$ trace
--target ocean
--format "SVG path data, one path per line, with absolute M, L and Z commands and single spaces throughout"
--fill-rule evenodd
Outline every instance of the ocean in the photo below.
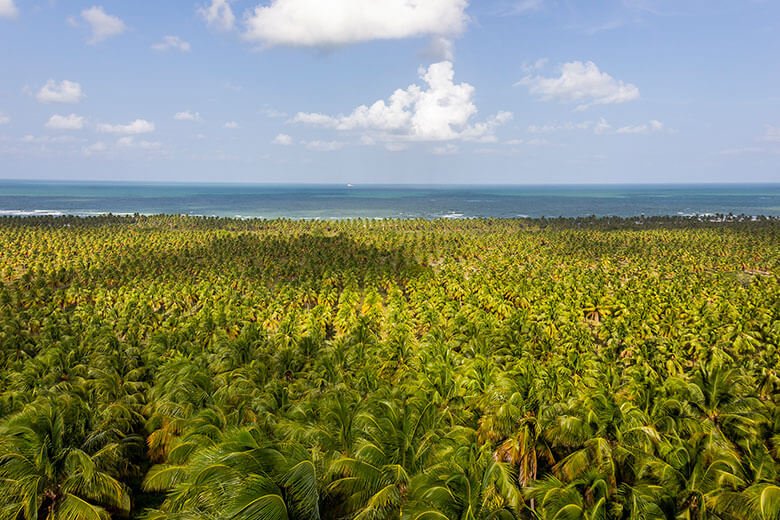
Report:
M 85 216 L 103 214 L 177 214 L 247 218 L 335 219 L 354 218 L 463 218 L 486 217 L 508 218 L 517 217 L 637 216 L 734 214 L 780 216 L 780 184 L 638 185 L 461 186 L 371 185 L 162 184 L 118 182 L 53 182 L 0 180 L 0 215 L 78 215 Z

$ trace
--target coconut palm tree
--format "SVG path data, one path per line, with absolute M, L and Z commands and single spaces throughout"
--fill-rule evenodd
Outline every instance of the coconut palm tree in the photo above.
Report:
M 780 485 L 766 483 L 753 485 L 740 492 L 726 492 L 716 497 L 711 500 L 711 507 L 725 518 L 743 518 L 747 520 L 780 520 Z
M 64 397 L 56 400 L 46 399 L 35 401 L 0 426 L 0 481 L 3 492 L 0 496 L 0 510 L 5 518 L 44 519 L 109 519 L 112 514 L 123 516 L 130 513 L 130 493 L 126 486 L 104 470 L 103 459 L 112 455 L 112 446 L 107 446 L 95 454 L 85 450 L 84 444 L 89 434 L 89 415 L 82 402 Z
M 746 485 L 746 480 L 738 452 L 716 432 L 694 434 L 688 439 L 671 440 L 659 450 L 659 456 L 646 459 L 644 467 L 639 470 L 640 475 L 662 487 L 669 503 L 674 505 L 669 508 L 677 517 L 689 520 L 706 518 L 718 513 L 718 502 L 722 494 L 735 492 Z
M 411 479 L 434 460 L 435 442 L 439 434 L 439 417 L 436 409 L 420 397 L 381 400 L 377 403 L 367 426 L 367 436 L 356 443 L 354 455 L 336 459 L 331 466 L 332 482 L 328 488 L 328 492 L 343 501 L 346 511 L 358 519 L 399 517 L 408 499 Z
M 320 485 L 316 463 L 309 456 L 307 451 L 296 445 L 284 446 L 283 453 L 270 445 L 258 429 L 248 428 L 229 432 L 220 444 L 197 451 L 184 465 L 159 465 L 151 468 L 143 483 L 144 490 L 154 492 L 170 492 L 161 509 L 150 514 L 149 518 L 225 518 L 266 520 L 291 518 L 313 520 L 319 520 Z
M 441 519 L 476 520 L 491 519 L 517 519 L 524 507 L 522 495 L 517 487 L 512 465 L 497 460 L 489 448 L 478 444 L 476 431 L 459 427 L 443 440 L 444 445 L 436 458 L 441 461 L 412 479 L 410 504 L 405 512 L 408 518 L 433 520 Z

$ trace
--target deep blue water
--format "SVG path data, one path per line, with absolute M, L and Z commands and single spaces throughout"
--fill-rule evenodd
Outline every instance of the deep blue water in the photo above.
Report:
M 403 218 L 533 217 L 580 216 L 695 215 L 722 213 L 780 216 L 780 184 L 678 185 L 600 185 L 510 186 L 274 185 L 179 184 L 0 181 L 0 215 L 66 214 L 89 215 L 105 213 L 181 214 L 251 218 Z

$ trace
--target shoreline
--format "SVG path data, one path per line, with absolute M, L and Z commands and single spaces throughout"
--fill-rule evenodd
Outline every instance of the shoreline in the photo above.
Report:
M 38 221 L 50 219 L 84 221 L 122 220 L 132 223 L 138 219 L 150 220 L 175 218 L 189 220 L 196 222 L 224 222 L 263 223 L 285 221 L 318 222 L 360 222 L 365 221 L 388 222 L 440 221 L 444 222 L 487 221 L 538 223 L 564 222 L 577 224 L 590 223 L 619 223 L 636 225 L 660 223 L 686 223 L 719 224 L 762 222 L 780 223 L 780 215 L 755 215 L 724 213 L 687 214 L 665 215 L 637 215 L 631 216 L 609 215 L 553 216 L 518 216 L 510 217 L 450 215 L 427 217 L 418 216 L 398 217 L 349 217 L 343 216 L 325 217 L 302 217 L 276 216 L 272 217 L 235 215 L 229 216 L 167 213 L 93 212 L 82 212 L 70 213 L 63 211 L 37 210 L 13 212 L 0 209 L 0 224 L 10 221 Z

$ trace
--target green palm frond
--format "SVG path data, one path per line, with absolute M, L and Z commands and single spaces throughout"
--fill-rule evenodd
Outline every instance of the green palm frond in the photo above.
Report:
M 756 484 L 740 492 L 728 492 L 717 495 L 710 498 L 709 504 L 714 510 L 723 512 L 734 518 L 744 518 L 748 520 L 780 520 L 780 486 L 772 484 Z
M 242 484 L 241 488 L 234 496 L 229 499 L 227 506 L 227 518 L 254 520 L 287 520 L 289 511 L 281 490 L 269 478 L 254 476 L 249 478 Z
M 310 460 L 305 460 L 296 464 L 287 471 L 280 481 L 290 498 L 292 504 L 291 508 L 297 518 L 315 520 L 319 520 L 319 496 L 317 474 L 315 465 Z
M 111 517 L 107 511 L 84 500 L 75 495 L 68 493 L 56 503 L 56 518 L 64 520 L 110 520 Z
M 188 478 L 189 472 L 185 466 L 167 465 L 157 465 L 150 468 L 145 477 L 143 483 L 143 490 L 150 492 L 162 492 L 170 490 L 182 483 Z

